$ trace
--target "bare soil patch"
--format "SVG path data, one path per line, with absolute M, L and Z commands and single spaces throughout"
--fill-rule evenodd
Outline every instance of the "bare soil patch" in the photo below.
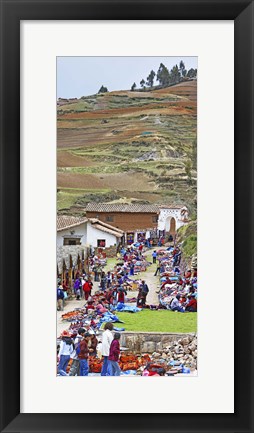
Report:
M 81 156 L 77 156 L 67 151 L 58 151 L 57 154 L 57 166 L 60 167 L 87 167 L 96 165 L 96 163 L 88 159 Z
M 58 188 L 71 188 L 94 189 L 109 189 L 123 191 L 151 191 L 155 189 L 155 185 L 153 182 L 149 182 L 149 177 L 142 173 L 128 172 L 130 173 L 102 174 L 93 174 L 65 173 L 58 173 Z

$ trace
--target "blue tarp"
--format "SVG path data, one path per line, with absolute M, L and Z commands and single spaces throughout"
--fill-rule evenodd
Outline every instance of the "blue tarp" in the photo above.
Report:
M 123 303 L 121 303 L 119 302 L 116 307 L 116 310 L 120 312 L 129 312 L 134 313 L 142 311 L 142 309 L 140 308 L 135 307 L 137 306 L 130 306 Z
M 115 322 L 124 323 L 120 320 L 119 320 L 117 316 L 112 313 L 108 311 L 109 312 L 104 313 L 99 322 L 97 325 L 98 329 L 99 328 L 101 327 L 102 323 L 107 322 Z

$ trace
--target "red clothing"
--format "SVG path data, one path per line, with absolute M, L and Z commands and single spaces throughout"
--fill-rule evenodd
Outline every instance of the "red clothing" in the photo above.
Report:
M 90 292 L 92 288 L 91 283 L 87 281 L 87 282 L 84 283 L 83 287 L 83 291 L 86 292 Z
M 124 303 L 124 297 L 125 299 L 124 292 L 120 291 L 119 291 L 118 294 L 118 302 Z
M 172 281 L 169 279 L 168 279 L 162 284 L 161 288 L 162 288 L 167 284 L 172 284 Z
M 120 347 L 119 340 L 114 339 L 111 344 L 110 346 L 110 350 L 108 359 L 112 361 L 116 361 L 116 363 L 119 359 L 120 351 Z
M 88 357 L 89 352 L 88 347 L 86 340 L 82 340 L 80 343 L 80 352 L 78 356 L 79 359 L 87 359 Z
M 189 307 L 194 308 L 192 309 L 197 310 L 197 300 L 194 298 L 192 298 L 188 303 L 186 307 L 186 309 Z

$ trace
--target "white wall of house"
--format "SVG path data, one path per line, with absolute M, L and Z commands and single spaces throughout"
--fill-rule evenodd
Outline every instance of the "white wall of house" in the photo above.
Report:
M 176 230 L 187 223 L 188 217 L 188 213 L 187 208 L 183 207 L 182 209 L 178 209 L 172 208 L 173 209 L 165 208 L 161 208 L 160 211 L 158 222 L 158 230 L 164 230 L 168 231 L 170 226 L 170 222 L 171 218 L 174 218 L 176 222 Z M 186 209 L 187 213 L 186 212 L 184 217 L 181 213 L 183 209 Z
M 97 247 L 97 240 L 105 240 L 106 242 L 106 248 L 111 246 L 118 245 L 118 239 L 115 235 L 99 230 L 93 226 L 89 221 L 87 224 L 87 244 L 88 244 L 94 247 Z
M 63 230 L 57 232 L 57 246 L 63 246 L 64 244 L 64 237 L 72 238 L 76 239 L 77 235 L 81 237 L 81 245 L 86 245 L 87 243 L 87 222 L 84 223 L 79 225 L 80 226 L 75 226 L 75 227 Z M 74 232 L 72 235 L 71 232 Z

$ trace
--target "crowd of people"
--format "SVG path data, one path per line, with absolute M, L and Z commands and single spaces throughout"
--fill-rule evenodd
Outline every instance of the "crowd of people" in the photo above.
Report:
M 89 372 L 89 364 L 95 366 L 93 371 L 98 371 L 103 376 L 118 376 L 122 372 L 119 365 L 120 347 L 120 332 L 125 328 L 115 328 L 113 322 L 120 322 L 114 314 L 125 306 L 133 312 L 140 311 L 144 308 L 157 309 L 166 309 L 178 312 L 197 312 L 197 269 L 196 265 L 184 272 L 181 267 L 181 246 L 174 246 L 152 251 L 152 261 L 156 266 L 155 274 L 159 276 L 158 305 L 147 305 L 147 297 L 149 290 L 147 282 L 143 279 L 138 279 L 139 272 L 146 269 L 151 264 L 145 257 L 143 243 L 139 244 L 121 248 L 117 258 L 116 264 L 113 270 L 105 272 L 103 268 L 98 272 L 97 260 L 96 256 L 90 258 L 90 268 L 99 283 L 98 290 L 93 291 L 92 272 L 77 275 L 73 285 L 73 292 L 77 300 L 85 302 L 82 308 L 62 316 L 66 320 L 72 321 L 69 331 L 65 330 L 61 335 L 58 356 L 58 374 L 62 376 L 71 375 L 87 376 Z M 62 310 L 65 296 L 65 292 L 59 281 L 57 289 L 57 309 Z M 133 290 L 133 284 L 137 293 L 136 297 L 127 298 L 128 290 Z M 129 305 L 133 300 L 136 304 L 136 310 L 132 309 Z M 97 266 L 95 275 L 94 268 L 95 264 Z
M 157 251 L 158 259 L 158 264 L 155 275 L 159 272 L 161 284 L 159 293 L 160 304 L 165 308 L 173 311 L 182 312 L 197 312 L 197 265 L 195 257 L 194 259 L 192 268 L 182 273 L 180 269 L 181 259 L 181 251 L 179 247 L 169 247 L 168 249 Z
M 99 340 L 94 332 L 89 331 L 84 328 L 79 328 L 77 335 L 73 338 L 69 331 L 63 331 L 61 335 L 61 340 L 58 353 L 58 374 L 61 376 L 87 376 L 89 372 L 89 359 L 96 357 L 102 360 L 101 376 L 119 376 L 121 372 L 118 361 L 119 361 L 120 351 L 120 333 L 118 332 L 112 333 L 113 327 L 113 323 L 109 322 L 105 324 L 101 340 Z M 66 371 L 70 360 L 72 360 L 69 372 Z

